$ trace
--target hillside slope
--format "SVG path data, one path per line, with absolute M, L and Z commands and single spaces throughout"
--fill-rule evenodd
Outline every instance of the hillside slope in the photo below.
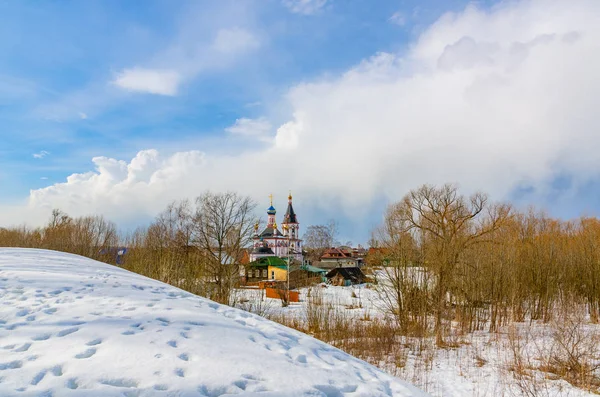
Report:
M 0 396 L 221 396 L 234 395 L 276 397 L 297 396 L 370 396 L 425 396 L 423 392 L 361 361 L 315 339 L 257 316 L 210 301 L 148 278 L 102 263 L 77 256 L 50 251 L 26 249 L 0 249 Z

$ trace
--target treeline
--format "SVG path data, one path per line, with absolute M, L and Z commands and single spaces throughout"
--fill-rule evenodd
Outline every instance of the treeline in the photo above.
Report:
M 9 228 L 0 228 L 0 246 L 11 247 L 43 248 L 82 255 L 94 259 L 114 264 L 119 247 L 127 247 L 127 253 L 123 256 L 121 266 L 132 271 L 167 283 L 222 303 L 233 304 L 231 300 L 236 295 L 231 293 L 239 278 L 239 264 L 244 256 L 245 248 L 250 245 L 254 226 L 258 221 L 254 214 L 256 205 L 252 199 L 233 193 L 216 193 L 206 192 L 193 201 L 185 200 L 171 203 L 150 225 L 125 235 L 118 234 L 116 225 L 100 216 L 72 217 L 58 210 L 54 210 L 46 226 L 34 229 L 25 227 Z
M 0 228 L 0 246 L 11 247 L 40 248 L 72 253 L 98 260 L 108 260 L 107 249 L 116 246 L 119 240 L 116 225 L 101 216 L 89 216 L 74 218 L 57 209 L 52 211 L 52 216 L 45 227 L 32 229 L 24 226 L 12 228 Z
M 377 253 L 368 257 L 368 263 L 374 268 L 383 309 L 394 319 L 403 333 L 417 335 L 435 334 L 439 345 L 444 345 L 446 336 L 457 326 L 464 332 L 487 329 L 493 331 L 513 321 L 537 320 L 550 321 L 558 305 L 564 307 L 576 303 L 585 304 L 591 322 L 600 321 L 600 221 L 594 217 L 561 222 L 535 210 L 519 212 L 507 204 L 493 203 L 482 193 L 466 197 L 453 184 L 439 187 L 425 185 L 408 193 L 402 200 L 389 206 L 382 225 L 375 233 L 371 245 Z M 127 269 L 230 305 L 234 296 L 231 292 L 239 278 L 239 264 L 251 242 L 254 225 L 258 222 L 253 199 L 233 193 L 213 193 L 207 192 L 192 201 L 186 200 L 172 203 L 148 226 L 127 235 L 119 235 L 115 224 L 100 216 L 72 217 L 58 210 L 54 211 L 46 226 L 39 228 L 0 228 L 0 246 L 43 248 L 73 253 L 114 264 L 116 247 L 128 247 L 122 266 Z M 335 233 L 327 232 L 322 239 L 326 247 Z
M 557 220 L 532 209 L 525 212 L 517 211 L 507 204 L 492 203 L 484 193 L 466 197 L 453 185 L 445 185 L 441 187 L 425 186 L 410 192 L 399 202 L 389 206 L 382 226 L 375 234 L 372 244 L 378 247 L 377 255 L 370 257 L 370 264 L 379 268 L 377 272 L 379 284 L 378 289 L 384 308 L 397 322 L 404 333 L 424 336 L 431 332 L 435 333 L 437 344 L 443 347 L 446 337 L 456 328 L 464 332 L 479 330 L 494 331 L 514 321 L 518 322 L 539 320 L 548 323 L 558 310 L 585 304 L 590 321 L 597 323 L 600 317 L 600 221 L 595 218 L 582 218 L 570 221 Z

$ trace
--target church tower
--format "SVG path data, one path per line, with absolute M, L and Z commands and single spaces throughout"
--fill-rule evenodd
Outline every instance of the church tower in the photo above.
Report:
M 290 254 L 297 259 L 301 260 L 302 256 L 302 252 L 301 241 L 299 238 L 299 225 L 296 214 L 293 208 L 292 198 L 291 191 L 288 197 L 288 206 L 284 218 L 282 225 L 283 231 L 283 236 L 288 238 Z
M 273 228 L 274 225 L 276 225 L 276 210 L 273 206 L 273 196 L 272 194 L 268 197 L 270 197 L 270 206 L 267 210 L 268 219 L 267 220 L 267 228 Z

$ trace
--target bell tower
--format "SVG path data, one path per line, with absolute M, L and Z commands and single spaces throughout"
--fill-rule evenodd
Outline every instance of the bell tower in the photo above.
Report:
M 292 196 L 291 191 L 288 197 L 288 206 L 285 214 L 284 219 L 282 224 L 284 232 L 284 237 L 287 237 L 289 240 L 289 248 L 292 252 L 293 256 L 297 257 L 302 255 L 301 252 L 302 252 L 301 241 L 299 238 L 299 223 L 295 212 L 293 206 L 292 200 Z

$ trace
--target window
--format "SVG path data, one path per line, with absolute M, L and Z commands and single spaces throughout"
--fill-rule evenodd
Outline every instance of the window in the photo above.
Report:
M 271 279 L 275 279 L 275 276 L 274 271 L 271 271 Z
M 255 271 L 255 276 L 256 278 L 260 277 L 260 271 L 261 270 L 257 269 Z
M 268 273 L 267 269 L 263 269 L 262 273 L 262 277 L 265 278 L 267 277 L 267 273 Z

